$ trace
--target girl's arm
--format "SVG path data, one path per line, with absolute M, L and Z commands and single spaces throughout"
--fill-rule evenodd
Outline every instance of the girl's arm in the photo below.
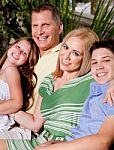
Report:
M 55 144 L 53 144 L 48 146 L 44 146 L 38 147 L 38 146 L 34 149 L 37 150 L 109 150 L 110 146 L 113 144 L 114 140 L 114 116 L 111 116 L 106 119 L 106 120 L 103 124 L 98 133 L 98 134 L 93 135 L 82 138 L 67 142 L 62 142 Z
M 1 101 L 0 106 L 0 114 L 9 114 L 14 113 L 21 109 L 23 104 L 23 96 L 21 88 L 21 84 L 20 77 L 19 73 L 16 67 L 8 67 L 5 71 L 5 79 L 9 86 L 10 94 L 10 99 L 8 100 Z
M 35 132 L 38 132 L 40 130 L 44 123 L 44 120 L 40 112 L 40 108 L 42 100 L 42 98 L 43 97 L 39 96 L 37 101 L 35 109 L 33 114 L 31 114 L 27 112 L 20 111 L 15 114 L 14 119 L 14 120 L 20 124 L 22 126 L 31 130 Z

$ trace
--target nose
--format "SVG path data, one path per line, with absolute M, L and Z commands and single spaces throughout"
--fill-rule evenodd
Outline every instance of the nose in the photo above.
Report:
M 16 53 L 16 55 L 19 55 L 20 54 L 20 50 L 17 50 Z
M 103 62 L 98 62 L 97 67 L 95 68 L 99 69 L 103 69 L 104 67 L 102 63 Z
M 37 27 L 36 31 L 36 35 L 42 35 L 43 33 L 44 32 L 42 27 Z
M 20 53 L 24 52 L 20 49 L 19 49 L 14 53 L 18 56 L 22 54 Z
M 70 52 L 66 52 L 68 53 L 65 53 L 64 57 L 66 58 L 64 59 L 70 60 Z

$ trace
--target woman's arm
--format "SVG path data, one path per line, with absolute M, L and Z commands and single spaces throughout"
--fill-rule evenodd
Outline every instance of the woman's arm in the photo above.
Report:
M 27 113 L 29 112 L 20 111 L 15 114 L 14 119 L 14 120 L 20 124 L 22 126 L 31 130 L 35 132 L 38 132 L 40 130 L 44 123 L 44 120 L 40 112 L 40 108 L 42 100 L 42 98 L 43 97 L 39 96 L 37 101 L 35 109 L 33 114 Z
M 114 141 L 114 116 L 111 116 L 106 119 L 106 120 L 103 124 L 98 133 L 98 134 L 93 135 L 82 138 L 67 142 L 61 142 L 56 144 L 52 144 L 48 146 L 40 147 L 37 146 L 35 149 L 36 150 L 109 150 L 110 147 Z

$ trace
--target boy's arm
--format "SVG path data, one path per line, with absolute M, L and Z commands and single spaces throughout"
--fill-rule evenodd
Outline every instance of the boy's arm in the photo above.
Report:
M 75 140 L 67 142 L 62 142 L 55 144 L 50 145 L 46 147 L 36 147 L 36 149 L 34 150 L 70 150 L 68 149 L 73 150 L 109 150 L 110 146 L 113 144 L 114 140 L 114 116 L 109 116 L 111 117 L 107 117 L 107 118 L 100 129 L 98 133 L 98 134 L 93 135 L 82 138 Z

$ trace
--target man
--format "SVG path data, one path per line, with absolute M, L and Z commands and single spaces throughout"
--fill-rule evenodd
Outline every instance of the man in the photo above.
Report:
M 61 44 L 59 44 L 60 35 L 63 30 L 63 25 L 60 19 L 60 15 L 59 12 L 56 7 L 50 4 L 43 4 L 37 7 L 38 8 L 33 9 L 32 14 L 32 36 L 34 40 L 38 46 L 40 50 L 40 57 L 38 62 L 35 68 L 35 72 L 38 78 L 38 82 L 35 91 L 35 101 L 34 105 L 30 111 L 31 113 L 34 109 L 34 108 L 38 95 L 38 89 L 41 82 L 44 77 L 49 74 L 55 70 L 58 54 L 60 47 Z

